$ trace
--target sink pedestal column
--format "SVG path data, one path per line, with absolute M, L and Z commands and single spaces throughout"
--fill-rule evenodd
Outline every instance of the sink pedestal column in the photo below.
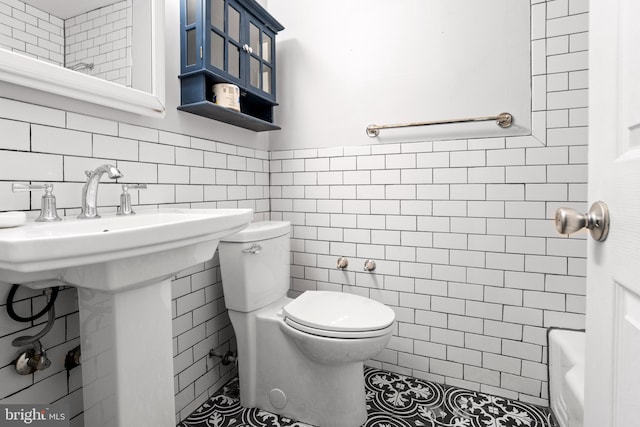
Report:
M 171 278 L 158 282 L 116 293 L 107 293 L 90 289 L 78 288 L 79 298 L 84 409 L 85 427 L 115 427 L 138 426 L 173 427 L 176 423 L 175 415 L 172 334 Z

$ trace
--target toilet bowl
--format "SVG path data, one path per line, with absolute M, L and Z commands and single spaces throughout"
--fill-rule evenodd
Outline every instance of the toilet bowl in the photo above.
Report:
M 387 306 L 371 299 L 347 293 L 323 291 L 307 291 L 294 300 L 286 296 L 290 280 L 290 226 L 288 222 L 262 222 L 252 224 L 244 230 L 222 240 L 219 247 L 224 298 L 237 339 L 241 405 L 248 407 L 256 407 L 313 425 L 342 427 L 359 426 L 367 419 L 363 367 L 363 362 L 382 351 L 390 339 L 394 327 L 395 313 Z
M 324 364 L 338 364 L 363 361 L 375 356 L 384 349 L 392 332 L 394 316 L 394 312 L 383 305 L 380 310 L 381 303 L 355 295 L 335 292 L 308 291 L 283 307 L 284 321 L 280 326 L 283 332 L 294 340 L 300 351 L 310 358 Z

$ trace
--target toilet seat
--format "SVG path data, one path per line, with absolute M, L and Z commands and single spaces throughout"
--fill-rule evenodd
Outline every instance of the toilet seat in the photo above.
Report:
M 385 328 L 367 331 L 351 332 L 344 332 L 320 329 L 307 326 L 296 322 L 289 318 L 285 318 L 285 323 L 295 329 L 299 331 L 328 338 L 352 339 L 369 338 L 373 338 L 385 335 L 391 330 L 392 324 Z
M 282 308 L 286 324 L 300 331 L 321 336 L 335 338 L 366 338 L 382 336 L 389 332 L 395 318 L 395 312 L 385 305 L 376 301 L 360 296 L 346 293 L 325 291 L 307 291 Z

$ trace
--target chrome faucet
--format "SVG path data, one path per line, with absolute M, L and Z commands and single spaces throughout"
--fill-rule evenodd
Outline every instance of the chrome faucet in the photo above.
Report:
M 98 186 L 101 176 L 105 173 L 107 173 L 109 178 L 114 179 L 123 177 L 123 175 L 115 166 L 108 164 L 100 166 L 93 171 L 86 171 L 85 173 L 88 179 L 82 189 L 81 212 L 78 218 L 82 219 L 99 218 L 100 216 L 97 211 L 97 198 Z

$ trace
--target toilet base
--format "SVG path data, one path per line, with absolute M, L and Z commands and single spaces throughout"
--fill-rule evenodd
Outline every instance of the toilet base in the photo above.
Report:
M 255 407 L 303 422 L 318 426 L 329 427 L 357 427 L 363 424 L 367 417 L 363 365 L 363 361 L 328 365 L 316 362 L 303 355 L 292 339 L 284 334 L 280 328 L 282 320 L 281 308 L 292 299 L 286 298 L 252 313 L 241 313 L 228 310 L 235 331 L 238 344 L 238 355 L 241 404 L 246 407 Z

